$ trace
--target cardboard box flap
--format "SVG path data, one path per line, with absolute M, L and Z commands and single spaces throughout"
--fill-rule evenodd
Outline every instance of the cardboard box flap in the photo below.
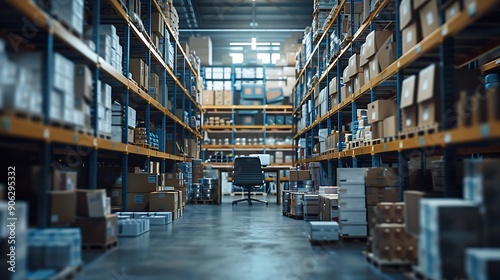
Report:
M 412 75 L 404 80 L 402 84 L 401 101 L 400 108 L 406 108 L 413 105 L 415 102 L 416 77 L 416 75 Z
M 400 30 L 402 30 L 411 22 L 413 18 L 412 1 L 413 0 L 402 0 L 400 6 L 399 10 L 400 14 Z
M 367 65 L 369 61 L 367 56 L 366 53 L 366 42 L 362 44 L 360 51 L 360 59 L 359 64 L 361 67 Z
M 418 94 L 417 99 L 418 103 L 420 103 L 433 98 L 435 91 L 436 64 L 432 64 L 420 71 L 418 79 Z
M 337 77 L 333 77 L 335 78 L 332 78 L 329 84 L 329 94 L 332 95 L 338 92 Z
M 347 66 L 343 71 L 343 82 L 344 84 L 348 82 L 349 82 L 350 78 L 349 73 L 349 66 Z

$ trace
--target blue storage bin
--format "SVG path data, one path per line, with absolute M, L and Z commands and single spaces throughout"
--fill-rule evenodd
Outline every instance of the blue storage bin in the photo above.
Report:
M 285 125 L 293 125 L 293 116 L 290 115 L 288 116 L 289 115 L 285 116 Z
M 274 115 L 267 115 L 266 117 L 266 121 L 267 125 L 275 125 L 276 123 L 276 119 Z
M 281 115 L 277 115 L 276 118 L 276 125 L 284 125 L 285 123 L 285 116 Z
M 500 82 L 500 78 L 498 73 L 494 73 L 486 75 L 484 79 L 486 84 L 491 83 L 496 83 Z

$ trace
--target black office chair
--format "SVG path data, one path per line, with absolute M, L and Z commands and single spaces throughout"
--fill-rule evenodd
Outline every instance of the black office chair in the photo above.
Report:
M 264 177 L 262 172 L 260 159 L 257 157 L 237 157 L 234 162 L 233 181 L 233 185 L 241 187 L 248 190 L 248 194 L 247 198 L 238 200 L 232 202 L 232 206 L 236 204 L 243 201 L 248 201 L 248 203 L 251 207 L 253 201 L 264 203 L 268 205 L 267 201 L 256 199 L 250 197 L 250 193 L 252 189 L 261 188 L 264 183 Z

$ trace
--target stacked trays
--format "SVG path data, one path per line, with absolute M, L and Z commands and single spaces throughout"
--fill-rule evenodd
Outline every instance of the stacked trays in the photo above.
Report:
M 341 237 L 367 237 L 366 197 L 365 184 L 366 170 L 365 168 L 338 168 L 337 171 L 339 210 L 339 220 Z
M 303 208 L 304 220 L 310 220 L 315 221 L 319 220 L 319 214 L 318 216 L 319 206 L 319 202 L 318 195 L 316 194 L 304 194 L 304 204 Z

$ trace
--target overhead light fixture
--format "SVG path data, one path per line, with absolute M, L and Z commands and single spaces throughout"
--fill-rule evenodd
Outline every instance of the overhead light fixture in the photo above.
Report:
M 256 50 L 257 42 L 256 43 L 256 39 L 254 36 L 252 39 L 252 50 Z

